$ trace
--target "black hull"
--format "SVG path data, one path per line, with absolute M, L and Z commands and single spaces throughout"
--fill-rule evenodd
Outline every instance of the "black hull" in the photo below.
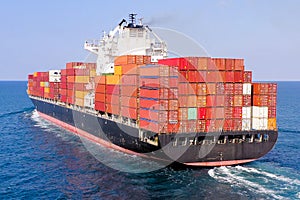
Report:
M 269 130 L 259 131 L 226 132 L 214 133 L 196 133 L 174 134 L 161 134 L 158 138 L 158 146 L 154 145 L 149 142 L 142 140 L 139 129 L 113 120 L 100 117 L 95 114 L 88 113 L 81 110 L 72 109 L 65 106 L 31 97 L 31 99 L 37 111 L 48 116 L 52 119 L 55 119 L 61 122 L 77 128 L 101 140 L 110 142 L 123 149 L 130 150 L 130 152 L 135 152 L 143 156 L 148 157 L 156 158 L 160 160 L 173 161 L 187 165 L 198 166 L 215 166 L 241 164 L 255 160 L 263 156 L 271 150 L 277 141 L 278 132 Z M 150 135 L 156 133 L 146 133 Z

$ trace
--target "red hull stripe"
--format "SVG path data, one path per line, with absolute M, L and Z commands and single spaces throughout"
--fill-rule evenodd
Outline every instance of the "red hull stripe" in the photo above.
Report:
M 138 153 L 121 147 L 104 140 L 97 137 L 87 132 L 70 125 L 59 120 L 55 118 L 49 116 L 43 113 L 39 112 L 38 113 L 41 117 L 58 125 L 74 133 L 79 136 L 83 137 L 93 142 L 101 145 L 105 147 L 117 150 L 125 153 L 139 156 L 149 158 L 159 159 L 151 156 L 151 157 L 144 154 Z
M 40 112 L 37 113 L 43 118 L 68 130 L 81 137 L 83 137 L 93 142 L 101 145 L 105 147 L 109 148 L 129 154 L 138 156 L 146 158 L 150 158 L 153 159 L 167 161 L 156 157 L 150 156 L 132 151 L 121 147 L 104 140 L 97 137 L 87 132 L 70 125 L 61 121 L 57 119 Z M 189 166 L 210 167 L 224 166 L 231 165 L 235 165 L 254 161 L 255 159 L 249 159 L 245 160 L 236 160 L 228 161 L 208 162 L 203 162 L 183 163 L 184 164 Z
M 231 165 L 236 165 L 245 163 L 254 161 L 255 160 L 257 159 L 246 159 L 244 160 L 234 160 L 224 161 L 208 162 L 202 162 L 186 163 L 183 164 L 190 166 L 212 167 L 226 166 Z

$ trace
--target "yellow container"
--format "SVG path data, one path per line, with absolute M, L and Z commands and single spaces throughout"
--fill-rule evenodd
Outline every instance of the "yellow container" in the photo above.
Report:
M 38 73 L 36 72 L 34 72 L 33 75 L 35 77 L 37 77 Z
M 44 89 L 45 94 L 46 93 L 50 93 L 50 88 L 46 87 Z
M 122 76 L 118 75 L 107 75 L 106 78 L 106 84 L 119 84 L 120 80 L 120 77 Z
M 96 77 L 96 70 L 95 69 L 91 69 L 90 72 L 90 77 Z
M 84 99 L 82 98 L 75 98 L 75 105 L 83 107 L 84 105 Z
M 75 82 L 78 83 L 89 83 L 90 77 L 88 76 L 76 76 L 75 78 Z
M 268 121 L 268 130 L 277 130 L 276 118 L 269 118 Z
M 122 75 L 122 66 L 117 65 L 115 66 L 114 67 L 114 74 L 117 75 Z
M 40 82 L 40 87 L 45 87 L 45 82 Z
M 84 99 L 84 98 L 88 93 L 89 92 L 83 91 L 75 91 L 75 98 L 77 98 Z

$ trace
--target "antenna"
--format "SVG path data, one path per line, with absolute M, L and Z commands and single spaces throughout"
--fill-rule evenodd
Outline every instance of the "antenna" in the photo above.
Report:
M 132 13 L 130 14 L 129 15 L 129 23 L 131 23 L 133 25 L 137 24 L 136 23 L 136 16 L 137 14 Z

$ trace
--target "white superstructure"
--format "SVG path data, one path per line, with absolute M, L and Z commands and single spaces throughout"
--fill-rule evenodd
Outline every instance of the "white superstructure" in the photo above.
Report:
M 156 63 L 158 59 L 167 58 L 167 50 L 166 43 L 159 38 L 148 26 L 143 26 L 141 19 L 139 24 L 136 24 L 135 14 L 129 14 L 129 22 L 128 24 L 124 18 L 120 24 L 107 34 L 104 34 L 101 40 L 96 40 L 86 41 L 84 47 L 87 50 L 97 55 L 97 75 L 108 73 L 114 73 L 114 57 L 122 55 L 147 55 L 151 56 L 151 61 Z

